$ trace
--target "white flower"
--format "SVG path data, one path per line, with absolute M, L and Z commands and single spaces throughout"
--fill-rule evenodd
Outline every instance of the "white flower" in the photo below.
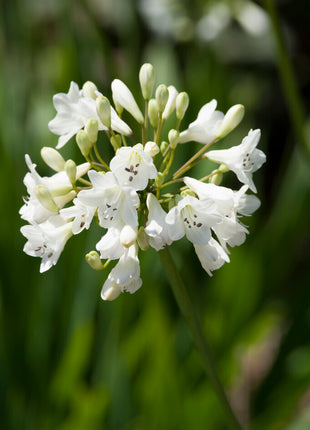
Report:
M 77 198 L 73 200 L 74 205 L 60 210 L 60 215 L 66 220 L 73 219 L 72 230 L 73 234 L 77 234 L 81 232 L 81 231 L 85 229 L 89 229 L 92 220 L 97 207 L 93 207 L 84 204 Z
M 221 267 L 224 263 L 230 261 L 228 256 L 224 250 L 215 239 L 211 238 L 207 244 L 203 246 L 198 245 L 194 243 L 194 248 L 202 266 L 207 273 L 212 277 L 212 271 L 217 269 Z
M 144 118 L 131 92 L 127 86 L 119 79 L 114 79 L 111 84 L 113 97 L 114 100 L 125 109 L 142 125 L 144 121 Z
M 139 261 L 137 255 L 137 249 L 136 245 L 133 245 L 124 252 L 116 266 L 112 269 L 106 281 L 103 286 L 101 293 L 102 300 L 113 300 L 118 297 L 119 293 L 128 291 L 132 294 L 139 289 L 142 284 L 142 281 L 140 277 L 140 270 Z
M 174 86 L 170 85 L 169 87 L 168 85 L 168 90 L 169 94 L 167 103 L 163 112 L 162 117 L 164 120 L 168 118 L 171 114 L 175 108 L 176 98 L 178 94 L 178 92 Z
M 249 233 L 245 226 L 240 223 L 237 218 L 231 217 L 225 216 L 227 217 L 223 217 L 222 222 L 212 227 L 212 228 L 216 235 L 221 245 L 228 254 L 227 244 L 233 247 L 241 245 L 246 240 L 246 234 Z
M 102 227 L 106 228 L 118 226 L 121 223 L 130 225 L 134 227 L 138 225 L 136 206 L 139 204 L 139 198 L 135 190 L 130 187 L 121 187 L 112 172 L 108 172 L 104 174 L 91 170 L 88 174 L 93 186 L 93 188 L 89 190 L 81 190 L 77 198 L 86 205 L 98 208 L 98 213 L 99 223 Z
M 112 260 L 120 258 L 126 251 L 126 248 L 128 248 L 134 244 L 136 240 L 137 236 L 137 227 L 133 227 L 126 225 L 118 224 L 120 225 L 110 227 L 107 232 L 96 245 L 96 249 L 100 252 L 100 259 L 108 259 Z
M 246 194 L 246 190 L 247 191 L 249 187 L 247 185 L 243 185 L 240 189 L 239 191 L 235 191 L 234 194 L 234 208 L 236 213 L 240 213 L 241 215 L 248 216 L 250 215 L 257 210 L 260 206 L 260 200 L 254 195 L 250 195 Z
M 99 130 L 107 130 L 107 127 L 102 124 L 97 114 L 96 107 L 96 102 L 93 98 L 84 96 L 85 92 L 81 91 L 75 82 L 71 82 L 68 93 L 59 93 L 53 96 L 53 100 L 54 106 L 57 112 L 55 118 L 50 121 L 48 125 L 50 130 L 55 134 L 60 136 L 56 148 L 61 148 L 80 130 L 86 125 L 89 119 L 93 118 L 97 120 Z M 114 110 L 111 107 L 111 125 L 112 129 L 126 135 L 131 134 L 131 130 L 124 121 L 119 118 Z M 102 94 L 96 90 L 96 95 L 100 95 Z
M 25 253 L 31 256 L 43 258 L 39 269 L 41 273 L 46 271 L 56 264 L 61 253 L 67 241 L 72 236 L 72 223 L 67 223 L 59 214 L 51 217 L 46 221 L 40 224 L 26 225 L 21 227 L 21 232 L 28 240 L 23 249 Z
M 205 157 L 213 161 L 224 164 L 237 175 L 239 181 L 249 186 L 252 191 L 256 193 L 256 188 L 252 178 L 252 174 L 261 167 L 266 160 L 265 154 L 261 150 L 255 149 L 259 141 L 261 133 L 259 129 L 255 130 L 250 130 L 249 134 L 243 139 L 241 144 L 225 150 L 218 150 L 210 151 L 204 155 Z
M 148 220 L 145 228 L 145 232 L 148 236 L 148 240 L 150 245 L 157 251 L 172 243 L 172 240 L 169 236 L 168 231 L 168 227 L 165 220 L 167 213 L 165 212 L 156 198 L 153 194 L 149 193 L 146 202 L 149 213 L 148 216 Z
M 137 190 L 143 190 L 147 185 L 149 179 L 154 179 L 157 175 L 157 170 L 150 155 L 143 151 L 143 147 L 141 144 L 137 144 L 132 147 L 121 147 L 111 161 L 110 166 L 111 170 L 116 177 L 119 183 L 123 186 L 129 186 Z
M 188 129 L 180 133 L 179 139 L 179 143 L 184 143 L 190 141 L 195 141 L 204 144 L 206 144 L 212 141 L 217 137 L 217 133 L 219 128 L 222 123 L 224 116 L 222 112 L 215 110 L 217 105 L 217 101 L 213 99 L 212 101 L 206 104 L 201 108 L 199 112 L 196 120 L 189 125 Z
M 222 217 L 216 209 L 214 203 L 209 200 L 205 200 L 201 201 L 191 196 L 187 196 L 179 201 L 178 205 L 172 208 L 166 216 L 166 221 L 168 228 L 169 235 L 172 240 L 177 240 L 186 235 L 187 239 L 196 244 L 201 245 L 206 245 L 211 237 L 211 233 L 210 228 L 221 221 Z

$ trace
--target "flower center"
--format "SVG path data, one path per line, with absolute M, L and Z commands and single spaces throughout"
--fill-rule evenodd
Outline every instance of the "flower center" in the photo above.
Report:
M 182 211 L 183 222 L 184 222 L 186 228 L 190 229 L 193 228 L 198 228 L 202 227 L 203 224 L 199 221 L 198 216 L 193 210 L 193 209 L 189 207 L 185 207 Z
M 135 164 L 130 164 L 130 166 L 124 168 L 125 172 L 127 172 L 129 177 L 128 176 L 128 181 L 131 182 L 133 181 L 135 175 L 136 176 L 138 173 L 138 168 L 140 164 L 141 163 L 137 163 Z
M 246 172 L 251 172 L 253 170 L 254 166 L 255 163 L 253 162 L 251 158 L 250 153 L 246 153 L 244 157 L 243 158 L 242 162 L 243 170 Z
M 54 251 L 50 248 L 49 248 L 45 243 L 40 246 L 38 246 L 35 250 L 36 256 L 43 258 L 43 257 L 48 258 L 48 259 L 52 257 L 54 253 Z

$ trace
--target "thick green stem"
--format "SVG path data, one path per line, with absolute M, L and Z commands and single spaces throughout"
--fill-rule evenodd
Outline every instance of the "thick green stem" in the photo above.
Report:
M 176 267 L 169 250 L 166 248 L 160 251 L 159 250 L 159 255 L 177 302 L 182 313 L 190 329 L 196 345 L 202 359 L 206 373 L 225 412 L 229 423 L 232 430 L 243 430 L 237 419 L 231 407 L 226 395 L 223 387 L 219 379 L 213 358 L 208 344 L 205 339 L 199 322 L 193 306 L 181 277 Z

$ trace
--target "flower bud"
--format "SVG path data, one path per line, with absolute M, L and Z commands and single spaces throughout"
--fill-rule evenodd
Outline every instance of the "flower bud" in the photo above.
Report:
M 154 85 L 155 76 L 154 75 L 154 69 L 152 65 L 148 63 L 144 63 L 146 64 L 143 64 L 140 70 L 139 75 L 140 84 L 143 96 L 146 101 L 149 101 L 152 95 L 152 93 Z
M 84 97 L 88 97 L 94 99 L 95 101 L 96 97 L 96 93 L 97 89 L 96 85 L 92 82 L 90 81 L 86 81 L 88 82 L 85 82 L 82 88 L 82 93 Z
M 162 114 L 163 119 L 167 119 L 172 113 L 175 108 L 176 98 L 178 94 L 178 92 L 174 86 L 170 85 L 168 88 L 169 95 L 167 103 L 164 110 L 163 115 Z
M 49 167 L 58 172 L 64 170 L 65 161 L 64 159 L 58 151 L 53 148 L 49 147 L 43 147 L 41 150 L 41 156 L 43 160 Z
M 223 173 L 219 172 L 211 176 L 209 182 L 216 185 L 220 185 L 222 181 L 223 177 Z
M 158 111 L 162 114 L 164 110 L 168 100 L 169 94 L 167 87 L 163 84 L 162 84 L 157 87 L 155 95 L 158 107 Z
M 188 107 L 189 103 L 189 97 L 187 93 L 186 92 L 182 92 L 180 93 L 179 93 L 176 99 L 176 116 L 179 121 L 182 120 Z
M 122 229 L 120 235 L 120 241 L 122 245 L 128 248 L 136 242 L 137 236 L 137 229 L 132 227 L 129 225 L 125 225 Z
M 186 189 L 186 190 L 181 191 L 180 195 L 184 198 L 184 197 L 188 196 L 192 196 L 195 197 L 196 195 L 194 191 L 190 189 Z
M 157 101 L 154 99 L 150 99 L 148 109 L 148 114 L 150 122 L 153 128 L 156 129 L 158 125 L 159 111 Z
M 169 145 L 168 142 L 164 141 L 163 140 L 160 146 L 160 150 L 163 155 L 166 151 Z
M 179 137 L 179 132 L 177 130 L 173 129 L 171 129 L 168 134 L 169 144 L 170 142 L 170 147 L 173 149 L 175 149 L 178 143 Z
M 92 144 L 87 133 L 83 130 L 81 130 L 77 133 L 76 137 L 76 141 L 81 152 L 84 157 L 87 158 L 92 147 Z
M 52 212 L 58 212 L 59 209 L 57 205 L 53 199 L 51 194 L 49 190 L 46 186 L 42 185 L 38 185 L 33 188 L 33 190 L 34 194 L 42 205 L 43 206 L 48 210 Z
M 101 292 L 101 296 L 103 300 L 109 301 L 113 301 L 114 300 L 119 296 L 121 292 L 121 287 L 120 289 L 119 285 L 114 282 L 112 283 L 106 283 L 104 287 Z
M 69 161 L 68 159 L 65 165 L 65 170 L 70 181 L 72 185 L 75 185 L 76 179 L 77 167 L 74 161 L 70 159 Z
M 99 254 L 95 251 L 94 250 L 85 255 L 85 259 L 86 261 L 90 266 L 90 267 L 96 270 L 100 270 L 104 269 L 104 266 L 101 261 Z
M 112 135 L 110 139 L 110 141 L 115 152 L 121 147 L 121 136 L 119 135 Z
M 135 100 L 133 95 L 129 89 L 122 81 L 118 79 L 114 79 L 111 85 L 112 89 L 113 99 L 118 103 L 132 115 L 136 119 L 138 123 L 143 124 L 144 122 L 144 118 Z
M 59 197 L 67 196 L 72 190 L 72 186 L 70 185 L 54 185 L 49 186 L 49 191 L 52 197 L 55 201 L 56 203 L 56 198 Z M 60 207 L 59 204 L 58 206 Z
M 139 246 L 141 250 L 146 251 L 149 247 L 148 237 L 143 226 L 140 226 L 139 230 L 138 231 L 137 241 Z
M 96 107 L 97 113 L 103 125 L 109 129 L 110 127 L 111 129 L 111 106 L 109 101 L 106 97 L 102 96 L 96 98 Z
M 98 122 L 96 119 L 92 118 L 88 120 L 86 126 L 85 125 L 85 130 L 89 138 L 91 143 L 95 143 L 97 141 L 98 131 Z
M 155 183 L 157 187 L 159 187 L 164 183 L 165 175 L 161 172 L 159 172 L 157 177 L 155 179 Z
M 225 115 L 223 120 L 218 130 L 217 134 L 217 138 L 222 138 L 224 137 L 234 129 L 240 123 L 243 118 L 244 114 L 244 106 L 240 104 L 238 104 L 233 106 L 229 109 Z
M 144 148 L 144 152 L 148 154 L 152 157 L 153 157 L 159 153 L 159 149 L 158 145 L 154 142 L 153 141 L 149 141 L 145 144 Z

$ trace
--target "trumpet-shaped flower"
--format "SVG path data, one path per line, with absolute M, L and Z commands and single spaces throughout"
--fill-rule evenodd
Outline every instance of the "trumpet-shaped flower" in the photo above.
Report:
M 139 203 L 139 198 L 135 190 L 130 187 L 121 187 L 116 178 L 112 172 L 108 172 L 104 174 L 91 170 L 88 174 L 94 188 L 88 190 L 84 190 L 79 193 L 78 198 L 81 202 L 87 205 L 98 208 L 98 212 L 99 224 L 105 228 L 116 226 L 120 223 L 127 224 L 133 226 L 137 226 L 138 224 L 136 207 Z
M 92 220 L 95 212 L 97 208 L 87 205 L 83 204 L 79 199 L 75 198 L 73 201 L 74 205 L 60 210 L 60 214 L 65 220 L 69 220 L 73 219 L 72 226 L 72 230 L 73 234 L 77 234 L 81 232 L 81 231 L 85 229 L 89 229 Z
M 158 251 L 166 246 L 171 244 L 172 240 L 169 235 L 168 231 L 168 227 L 165 220 L 167 213 L 165 212 L 156 198 L 153 194 L 149 193 L 146 201 L 147 207 L 149 212 L 148 219 L 145 229 L 145 233 L 147 234 L 149 243 L 154 249 Z
M 221 246 L 215 239 L 211 238 L 208 243 L 202 246 L 200 245 L 194 244 L 195 251 L 204 270 L 212 277 L 212 271 L 218 269 L 226 262 L 230 261 L 228 256 L 224 250 Z
M 143 146 L 141 144 L 137 144 L 132 147 L 121 147 L 113 158 L 110 163 L 110 167 L 118 181 L 123 186 L 129 186 L 137 190 L 142 190 L 147 186 L 149 179 L 154 179 L 157 175 L 157 170 L 150 155 L 143 150 Z
M 39 257 L 42 259 L 40 270 L 41 273 L 46 271 L 56 264 L 63 249 L 67 241 L 72 235 L 72 223 L 67 223 L 59 214 L 51 217 L 46 221 L 40 224 L 26 225 L 21 227 L 21 232 L 28 240 L 24 247 L 24 252 L 30 256 Z
M 241 144 L 228 149 L 210 151 L 204 155 L 205 157 L 213 161 L 224 164 L 237 175 L 240 182 L 246 184 L 254 192 L 256 192 L 256 188 L 252 178 L 252 174 L 259 169 L 266 160 L 266 157 L 264 153 L 256 148 L 260 138 L 261 133 L 259 129 L 254 130 L 250 130 L 249 134 L 243 139 Z
M 168 226 L 169 237 L 173 240 L 177 240 L 186 235 L 187 239 L 198 245 L 206 245 L 211 237 L 211 227 L 212 227 L 222 221 L 222 216 L 216 209 L 214 203 L 209 200 L 205 200 L 201 201 L 191 196 L 187 196 L 179 201 L 178 205 L 172 208 L 166 216 L 166 222 Z

